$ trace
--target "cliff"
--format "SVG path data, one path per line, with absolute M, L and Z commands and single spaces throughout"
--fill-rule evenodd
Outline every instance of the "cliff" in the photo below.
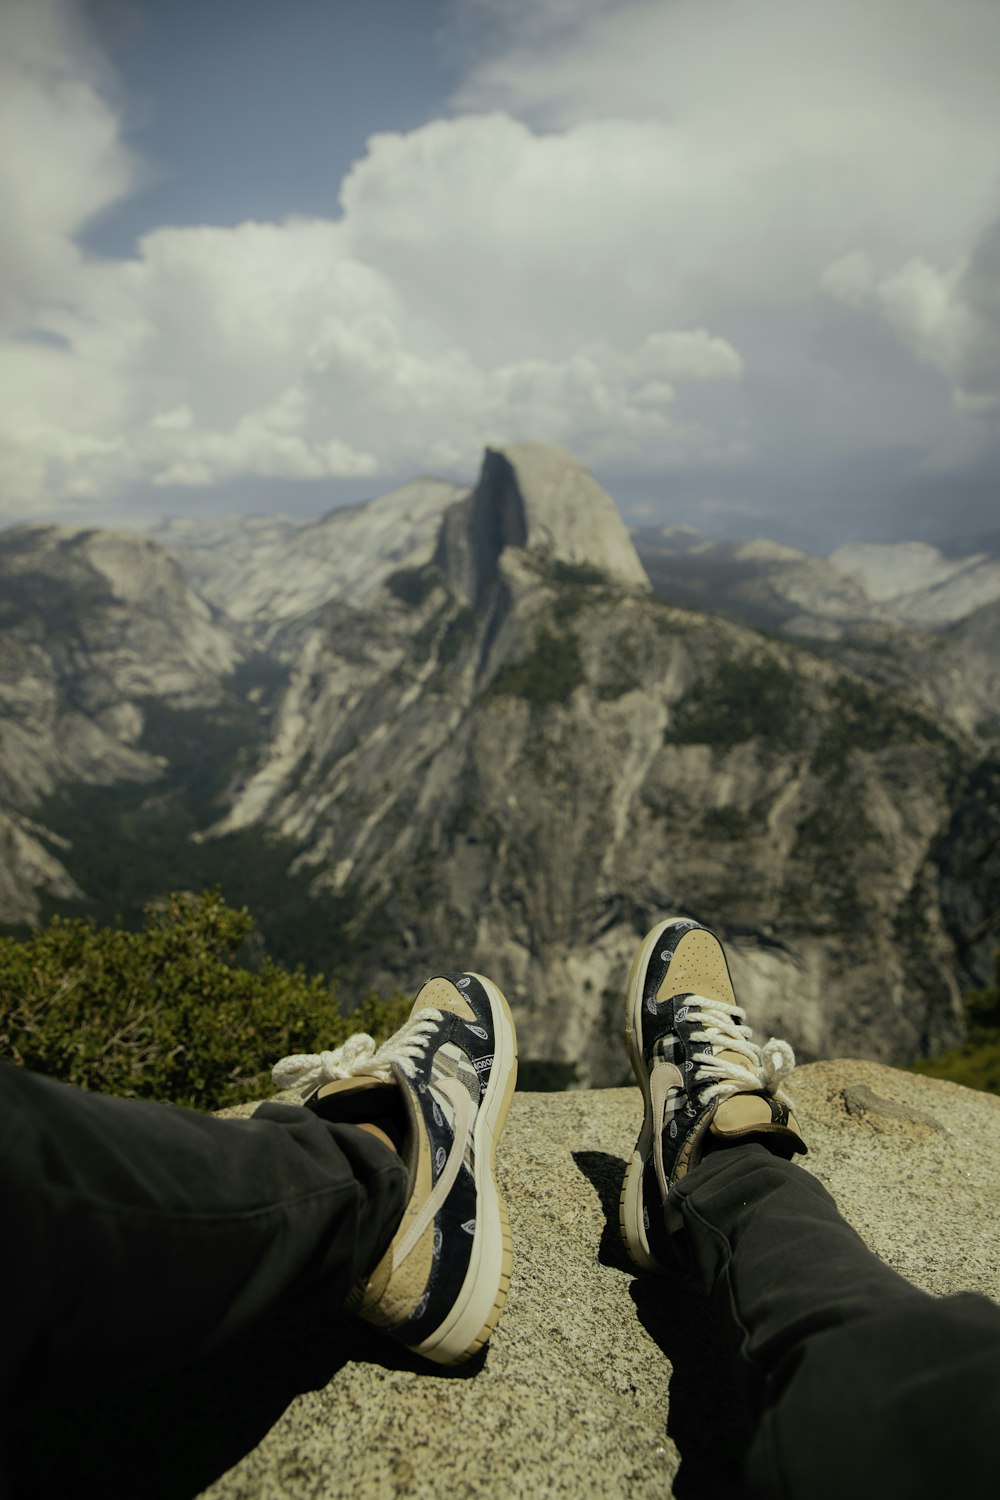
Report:
M 637 939 L 664 910 L 705 919 L 728 942 L 739 986 L 762 1025 L 787 1035 L 804 1059 L 851 1054 L 899 1065 L 963 1039 L 962 988 L 989 979 L 1000 896 L 1000 762 L 996 752 L 997 602 L 932 635 L 867 616 L 816 652 L 715 614 L 753 584 L 743 601 L 824 615 L 830 564 L 760 541 L 707 569 L 702 545 L 685 547 L 672 579 L 702 586 L 699 610 L 654 595 L 615 503 L 569 454 L 534 443 L 487 450 L 477 484 L 467 489 L 428 478 L 306 525 L 272 521 L 170 527 L 203 600 L 163 548 L 127 534 L 20 528 L 0 545 L 0 919 L 36 923 L 53 910 L 135 913 L 169 888 L 221 883 L 231 901 L 254 909 L 270 950 L 287 962 L 334 970 L 345 991 L 413 989 L 443 956 L 503 976 L 528 1060 L 554 1061 L 586 1083 L 619 1084 L 628 1066 L 609 1016 Z M 879 594 L 938 577 L 906 550 L 877 558 Z
M 525 445 L 487 453 L 476 490 L 446 512 L 433 564 L 396 569 L 365 613 L 338 601 L 279 629 L 271 644 L 290 665 L 290 680 L 254 770 L 234 788 L 229 807 L 208 834 L 216 839 L 257 829 L 298 849 L 291 871 L 340 911 L 345 989 L 412 989 L 445 953 L 504 979 L 527 1057 L 578 1067 L 580 1081 L 613 1086 L 627 1074 L 627 1062 L 607 1019 L 639 934 L 664 910 L 694 915 L 720 931 L 733 955 L 737 983 L 763 1025 L 787 1035 L 804 1058 L 860 1053 L 894 1065 L 961 1040 L 962 1024 L 953 935 L 942 916 L 938 859 L 952 791 L 979 752 L 932 712 L 840 665 L 727 620 L 670 606 L 636 578 L 638 562 L 613 503 L 564 454 Z M 570 493 L 580 495 L 579 536 L 567 520 Z M 959 867 L 979 869 L 962 848 Z
M 44 1437 L 20 1447 L 34 1496 L 88 1472 L 91 1493 L 130 1493 L 140 1472 L 144 1496 L 222 1500 L 296 1500 L 348 1496 L 369 1500 L 581 1496 L 627 1495 L 634 1500 L 718 1500 L 739 1494 L 734 1475 L 744 1418 L 710 1312 L 681 1280 L 637 1277 L 622 1256 L 616 1230 L 619 1184 L 642 1112 L 635 1088 L 551 1095 L 517 1094 L 498 1160 L 514 1233 L 515 1263 L 509 1302 L 485 1357 L 452 1374 L 420 1362 L 365 1325 L 312 1302 L 288 1310 L 252 1331 L 238 1345 L 180 1376 L 101 1398 L 99 1412 L 61 1421 L 59 1445 Z M 818 1062 L 797 1071 L 792 1090 L 811 1151 L 805 1166 L 831 1188 L 845 1214 L 875 1251 L 916 1284 L 937 1295 L 968 1287 L 1000 1299 L 1000 1271 L 992 1229 L 1000 1213 L 1000 1099 L 868 1063 Z

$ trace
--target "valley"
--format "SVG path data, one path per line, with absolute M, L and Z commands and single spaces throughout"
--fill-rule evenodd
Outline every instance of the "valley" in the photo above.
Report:
M 524 1053 L 595 1085 L 621 1082 L 627 1065 L 618 1032 L 621 987 L 635 941 L 664 910 L 713 924 L 730 946 L 737 989 L 764 1029 L 787 1035 L 804 1059 L 848 1053 L 896 1063 L 954 1044 L 962 1035 L 961 989 L 988 977 L 1000 902 L 1000 813 L 996 677 L 1000 563 L 935 559 L 924 552 L 815 560 L 768 542 L 721 550 L 694 537 L 630 536 L 612 500 L 568 453 L 526 444 L 490 451 L 471 490 L 427 479 L 316 523 L 171 523 L 156 537 L 24 527 L 0 535 L 0 838 L 5 854 L 0 910 L 11 928 L 59 911 L 136 919 L 143 903 L 170 889 L 220 884 L 228 900 L 249 906 L 274 957 L 336 972 L 348 994 L 415 986 L 437 967 L 476 967 L 496 976 L 516 1009 Z

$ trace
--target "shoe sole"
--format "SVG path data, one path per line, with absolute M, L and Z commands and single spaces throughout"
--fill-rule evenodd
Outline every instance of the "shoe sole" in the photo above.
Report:
M 648 1074 L 642 1052 L 642 1016 L 644 981 L 650 960 L 667 933 L 686 918 L 672 917 L 659 922 L 646 936 L 632 961 L 625 1000 L 625 1020 L 626 1040 L 632 1071 L 643 1095 L 644 1119 L 632 1156 L 627 1166 L 619 1204 L 619 1221 L 622 1240 L 629 1257 L 640 1270 L 663 1273 L 669 1270 L 650 1251 L 644 1220 L 643 1172 L 652 1149 L 653 1125 Z M 669 969 L 677 965 L 677 992 L 714 993 L 726 984 L 732 997 L 732 984 L 722 944 L 707 929 L 695 929 L 683 935 Z
M 517 1073 L 516 1033 L 509 1005 L 501 990 L 489 978 L 473 973 L 489 997 L 494 1026 L 494 1063 L 473 1131 L 473 1139 L 477 1201 L 476 1225 L 469 1266 L 460 1292 L 445 1321 L 421 1344 L 412 1346 L 421 1356 L 443 1364 L 459 1364 L 472 1357 L 487 1343 L 506 1303 L 512 1271 L 512 1243 L 507 1207 L 499 1192 L 495 1172 L 496 1153 L 515 1089 Z

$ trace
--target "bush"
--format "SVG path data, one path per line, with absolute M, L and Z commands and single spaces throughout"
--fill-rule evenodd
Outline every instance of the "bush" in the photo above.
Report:
M 387 586 L 394 595 L 411 608 L 418 608 L 431 593 L 441 580 L 441 576 L 437 568 L 432 565 L 425 565 L 420 567 L 401 568 L 390 574 L 386 580 Z
M 968 1039 L 965 1045 L 933 1058 L 918 1059 L 912 1066 L 912 1070 L 923 1075 L 941 1078 L 967 1086 L 1000 1095 L 1000 949 L 995 956 L 996 983 L 981 990 L 969 992 L 964 999 L 969 1026 Z
M 522 698 L 534 707 L 544 707 L 550 704 L 567 702 L 574 690 L 586 680 L 575 638 L 570 635 L 558 636 L 544 627 L 539 633 L 531 653 L 501 668 L 492 681 L 488 692 L 495 696 L 511 695 Z
M 400 994 L 385 1002 L 371 995 L 353 1013 L 341 1015 L 333 982 L 298 969 L 289 973 L 264 956 L 255 972 L 239 965 L 236 956 L 255 926 L 248 911 L 229 908 L 216 888 L 199 896 L 176 892 L 146 909 L 144 930 L 130 933 L 117 925 L 100 928 L 91 920 L 57 918 L 25 939 L 0 938 L 0 1058 L 87 1089 L 213 1109 L 271 1092 L 269 1069 L 282 1055 L 334 1047 L 354 1031 L 367 1030 L 379 1041 L 398 1028 L 410 1006 Z
M 800 747 L 810 724 L 801 679 L 771 658 L 757 660 L 720 659 L 710 672 L 700 677 L 683 700 L 665 734 L 666 741 L 681 744 L 706 744 L 726 750 L 756 737 L 789 751 Z

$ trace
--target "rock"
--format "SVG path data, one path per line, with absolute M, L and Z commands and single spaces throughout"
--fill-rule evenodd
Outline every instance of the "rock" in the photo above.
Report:
M 341 976 L 346 989 L 415 987 L 442 962 L 496 974 L 515 1009 L 527 1057 L 578 1063 L 582 1081 L 613 1085 L 628 1072 L 623 1049 L 607 1039 L 607 1019 L 638 938 L 664 912 L 691 915 L 718 929 L 730 948 L 737 986 L 766 1026 L 784 1031 L 807 1058 L 859 1051 L 895 1063 L 962 1039 L 962 1018 L 953 951 L 940 914 L 935 847 L 965 747 L 933 718 L 818 657 L 717 618 L 669 608 L 642 589 L 532 553 L 512 466 L 498 457 L 476 506 L 450 510 L 436 568 L 413 571 L 405 597 L 388 589 L 363 616 L 335 604 L 284 634 L 280 647 L 296 665 L 269 746 L 214 834 L 263 825 L 300 846 L 299 870 L 315 871 L 313 887 L 349 905 Z
M 807 613 L 817 629 L 865 589 L 824 561 L 766 541 L 719 549 L 687 531 L 660 538 L 678 551 L 678 577 L 712 582 L 697 612 L 654 597 L 613 501 L 568 453 L 530 443 L 489 450 L 473 490 L 427 478 L 307 525 L 256 520 L 211 525 L 196 546 L 189 522 L 169 528 L 205 587 L 242 617 L 238 626 L 194 595 L 161 547 L 129 534 L 21 528 L 0 541 L 0 811 L 34 820 L 24 837 L 5 824 L 12 865 L 0 887 L 0 917 L 36 920 L 41 899 L 102 901 L 84 856 L 97 836 L 114 864 L 120 846 L 177 850 L 148 876 L 184 883 L 193 864 L 178 840 L 206 850 L 224 883 L 249 848 L 317 900 L 315 931 L 323 900 L 337 913 L 337 976 L 345 992 L 416 987 L 442 961 L 480 968 L 500 976 L 522 1027 L 526 1056 L 580 1066 L 580 1082 L 618 1083 L 628 1063 L 607 1022 L 637 939 L 665 911 L 695 916 L 718 929 L 730 949 L 737 985 L 765 1026 L 787 1033 L 805 1058 L 854 1052 L 898 1064 L 963 1040 L 962 986 L 989 977 L 1000 890 L 1000 762 L 995 762 L 997 603 L 933 637 L 880 624 L 854 625 L 816 653 L 717 616 L 748 585 L 744 604 Z M 309 949 L 281 956 L 327 965 Z
M 635 535 L 639 554 L 656 588 L 671 600 L 709 609 L 714 595 L 716 609 L 753 624 L 764 624 L 797 634 L 817 633 L 820 621 L 829 626 L 874 623 L 931 632 L 939 631 L 1000 600 L 1000 558 L 981 552 L 961 557 L 945 557 L 938 549 L 919 542 L 845 544 L 825 559 L 766 539 L 736 542 L 695 541 L 682 527 L 644 527 Z M 804 622 L 815 622 L 808 633 Z
M 877 1131 L 886 1131 L 895 1128 L 901 1129 L 903 1133 L 920 1136 L 928 1131 L 937 1131 L 943 1128 L 932 1114 L 924 1111 L 905 1107 L 883 1098 L 866 1085 L 861 1084 L 841 1090 L 841 1096 L 846 1112 L 857 1120 L 867 1124 Z
M 982 606 L 1000 601 L 1000 561 L 980 552 L 964 557 L 946 557 L 936 548 L 925 543 L 912 541 L 891 544 L 859 543 L 844 545 L 830 555 L 829 562 L 835 570 L 858 583 L 875 605 L 885 607 L 886 615 L 902 623 L 932 628 L 954 623 Z
M 257 1446 L 203 1492 L 213 1500 L 298 1500 L 325 1494 L 429 1500 L 451 1492 L 469 1498 L 623 1495 L 666 1500 L 681 1465 L 688 1495 L 735 1497 L 732 1440 L 740 1422 L 735 1386 L 726 1374 L 720 1338 L 706 1307 L 678 1280 L 637 1277 L 623 1259 L 617 1240 L 617 1192 L 642 1114 L 637 1089 L 617 1089 L 586 1094 L 516 1095 L 498 1163 L 516 1245 L 510 1298 L 481 1368 L 451 1375 L 404 1355 L 364 1324 L 330 1334 L 344 1359 L 323 1389 L 305 1390 L 280 1414 Z M 1000 1270 L 993 1236 L 983 1231 L 1000 1217 L 1000 1099 L 864 1062 L 836 1061 L 805 1066 L 791 1080 L 797 1112 L 811 1151 L 803 1166 L 825 1183 L 870 1247 L 915 1284 L 936 1295 L 969 1288 L 1000 1299 Z M 867 1124 L 878 1116 L 904 1127 L 873 1131 Z M 858 1114 L 845 1110 L 844 1095 L 864 1104 Z M 940 1127 L 905 1128 L 929 1118 Z
M 155 782 L 161 775 L 164 762 L 141 744 L 145 705 L 151 700 L 177 710 L 211 706 L 223 696 L 223 684 L 251 650 L 186 584 L 177 563 L 160 547 L 134 532 L 22 526 L 0 535 L 0 841 L 6 861 L 0 884 L 0 922 L 33 922 L 41 912 L 40 892 L 64 901 L 84 898 L 62 861 L 66 841 L 33 816 L 47 799 L 68 786 Z
M 615 504 L 584 467 L 569 454 L 547 445 L 524 443 L 487 451 L 478 483 L 466 501 L 452 508 L 445 518 L 435 558 L 451 588 L 479 608 L 497 575 L 501 555 L 506 548 L 519 548 L 540 559 L 595 570 L 600 575 L 637 588 L 649 588 L 648 579 Z
M 394 569 L 425 563 L 433 549 L 445 510 L 468 492 L 467 487 L 424 476 L 361 505 L 337 509 L 306 523 L 255 518 L 231 518 L 214 522 L 170 522 L 153 533 L 180 558 L 195 587 L 233 619 L 266 634 L 275 624 L 312 611 L 333 599 L 357 606 L 371 599 Z

